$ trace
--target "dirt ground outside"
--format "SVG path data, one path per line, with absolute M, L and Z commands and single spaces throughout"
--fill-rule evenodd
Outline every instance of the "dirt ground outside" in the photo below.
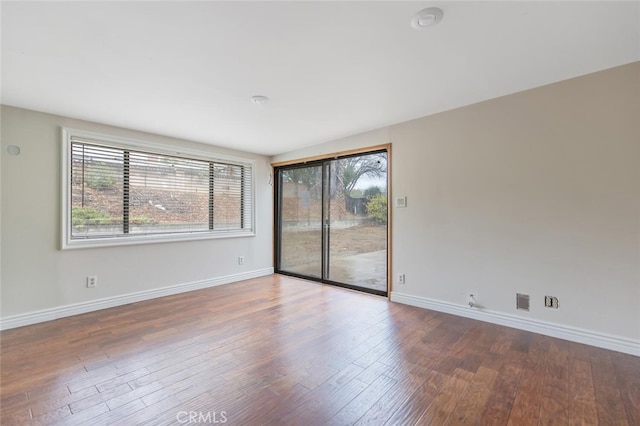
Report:
M 330 232 L 330 246 L 333 258 L 347 257 L 356 254 L 367 253 L 387 249 L 387 227 L 383 224 L 365 224 L 346 228 L 333 228 Z M 286 263 L 292 265 L 305 264 L 308 257 L 309 252 L 314 255 L 321 252 L 321 240 L 320 229 L 316 230 L 284 230 L 283 240 L 287 243 L 283 247 L 282 259 L 286 259 Z
M 370 223 L 346 228 L 332 228 L 330 232 L 330 279 L 338 282 L 386 291 L 386 269 L 387 227 L 383 224 Z M 282 255 L 281 270 L 317 277 L 321 277 L 321 233 L 319 228 L 314 230 L 284 230 L 282 237 Z

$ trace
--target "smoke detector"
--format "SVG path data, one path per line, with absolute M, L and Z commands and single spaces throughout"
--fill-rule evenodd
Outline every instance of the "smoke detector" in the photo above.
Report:
M 416 29 L 423 29 L 431 27 L 437 25 L 441 21 L 443 17 L 443 13 L 442 9 L 435 7 L 431 7 L 421 10 L 415 14 L 411 21 L 411 25 Z

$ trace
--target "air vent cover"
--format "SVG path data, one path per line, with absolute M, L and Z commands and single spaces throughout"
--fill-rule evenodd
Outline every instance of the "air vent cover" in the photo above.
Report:
M 530 296 L 526 294 L 523 294 L 517 293 L 516 302 L 516 307 L 518 310 L 522 310 L 529 311 L 530 301 Z

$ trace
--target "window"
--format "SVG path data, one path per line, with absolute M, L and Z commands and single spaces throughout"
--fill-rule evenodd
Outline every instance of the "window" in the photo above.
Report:
M 167 240 L 208 238 L 254 234 L 253 216 L 253 161 L 233 158 L 208 158 L 210 154 L 195 151 L 177 152 L 169 147 L 147 143 L 124 140 L 90 133 L 64 129 L 63 134 L 63 222 L 63 248 L 125 244 Z

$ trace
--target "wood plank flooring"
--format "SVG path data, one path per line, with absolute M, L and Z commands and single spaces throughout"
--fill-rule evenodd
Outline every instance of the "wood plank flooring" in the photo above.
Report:
M 74 425 L 160 425 L 183 424 L 275 425 L 502 425 L 567 424 L 640 425 L 640 358 L 521 331 L 390 302 L 383 298 L 276 275 L 104 310 L 1 332 L 1 360 L 0 421 L 2 425 L 51 424 Z

